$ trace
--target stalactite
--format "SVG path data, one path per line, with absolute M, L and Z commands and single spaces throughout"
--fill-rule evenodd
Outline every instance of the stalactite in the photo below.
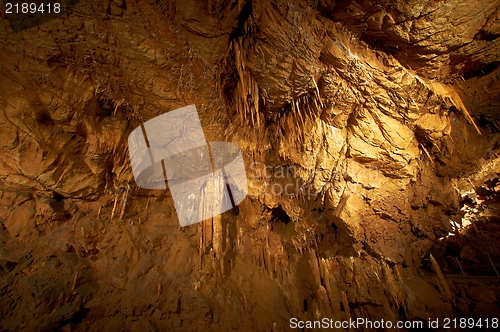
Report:
M 201 270 L 203 267 L 203 227 L 204 222 L 203 221 L 198 225 L 199 243 L 199 269 Z
M 110 220 L 113 220 L 115 214 L 118 201 L 118 193 L 116 193 L 115 196 L 113 207 L 110 218 Z
M 124 193 L 122 197 L 123 205 L 122 203 L 122 208 L 120 213 L 119 220 L 123 220 L 124 215 L 125 213 L 126 205 L 128 197 L 130 190 L 130 185 L 127 185 L 127 188 Z
M 351 320 L 352 318 L 349 305 L 348 299 L 346 293 L 343 291 L 341 291 L 341 298 L 342 304 L 344 308 L 346 317 L 344 318 L 347 320 Z M 353 332 L 354 330 L 354 329 L 350 327 L 348 331 Z
M 218 215 L 212 218 L 213 226 L 213 247 L 217 258 L 221 258 L 222 254 L 223 243 L 222 219 L 221 215 Z
M 226 223 L 225 230 L 225 235 L 226 235 L 224 240 L 225 242 L 225 246 L 226 250 L 230 249 L 231 247 L 231 239 L 229 235 L 229 223 Z
M 201 246 L 202 252 L 205 252 L 206 240 L 206 220 L 205 220 L 200 223 L 201 227 Z
M 334 313 L 334 310 L 332 304 L 332 299 L 328 291 L 328 279 L 327 272 L 325 266 L 325 260 L 322 258 L 317 257 L 318 259 L 318 264 L 320 272 L 320 276 L 321 276 L 323 282 L 320 286 L 320 289 L 323 294 L 325 300 L 328 304 L 328 308 L 323 309 L 327 311 L 324 313 L 329 315 L 329 317 L 333 317 Z
M 237 248 L 239 249 L 241 246 L 241 237 L 242 231 L 243 233 L 242 227 L 238 227 L 237 230 L 238 228 L 237 237 Z
M 320 284 L 320 280 L 319 269 L 316 258 L 315 252 L 312 248 L 307 250 L 308 256 L 309 265 L 315 279 L 315 283 L 318 285 Z
M 459 238 L 461 244 L 465 243 L 464 242 L 464 239 L 462 233 L 458 227 L 457 223 L 453 222 L 450 223 L 453 229 L 453 233 Z
M 76 287 L 78 275 L 78 271 L 76 272 L 75 272 L 72 285 L 71 290 L 73 293 Z
M 324 267 L 324 274 L 325 278 L 324 282 L 326 287 L 327 294 L 331 304 L 332 316 L 338 319 L 342 319 L 342 314 L 340 304 L 342 300 L 340 294 L 338 290 L 337 281 L 334 274 L 331 272 L 337 270 L 334 266 L 332 269 L 332 263 L 330 259 L 324 261 L 323 265 Z
M 433 269 L 437 276 L 438 280 L 442 287 L 444 291 L 444 295 L 446 296 L 447 300 L 450 300 L 452 296 L 450 289 L 446 280 L 442 273 L 440 268 L 437 262 L 431 253 L 429 256 L 431 263 Z
M 274 278 L 278 279 L 279 284 L 281 284 L 280 270 L 281 262 L 281 257 L 277 256 L 279 254 L 274 254 L 273 259 L 273 276 L 275 276 Z
M 259 249 L 260 255 L 260 264 L 259 264 L 265 271 L 266 269 L 266 259 L 265 246 L 261 246 L 260 251 Z
M 160 297 L 161 293 L 162 286 L 161 283 L 158 283 L 157 288 L 157 297 Z
M 316 110 L 318 112 L 311 112 L 312 115 L 315 115 L 315 117 L 320 115 L 321 110 L 318 104 L 317 103 L 316 98 L 313 98 L 314 106 L 315 104 Z

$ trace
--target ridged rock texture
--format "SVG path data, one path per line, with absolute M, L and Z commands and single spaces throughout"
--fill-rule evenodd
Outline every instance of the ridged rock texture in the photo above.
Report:
M 448 317 L 500 317 L 498 279 L 491 279 L 459 278 L 457 262 L 477 261 L 477 256 L 498 254 L 499 175 L 500 0 L 405 1 L 163 0 L 154 1 L 94 0 L 79 2 L 68 15 L 15 33 L 4 16 L 0 21 L 0 321 L 1 331 L 181 330 L 185 331 L 288 330 L 291 316 L 301 320 L 367 318 L 374 320 L 423 320 Z M 127 137 L 134 128 L 155 116 L 191 104 L 196 104 L 207 141 L 229 141 L 242 147 L 250 193 L 237 209 L 198 224 L 180 228 L 169 191 L 139 189 L 134 182 L 127 149 Z

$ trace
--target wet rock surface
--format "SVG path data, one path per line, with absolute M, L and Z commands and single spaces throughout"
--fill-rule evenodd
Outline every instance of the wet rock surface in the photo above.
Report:
M 215 1 L 95 1 L 79 3 L 68 17 L 15 33 L 7 20 L 0 21 L 1 106 L 0 119 L 0 325 L 3 330 L 234 330 L 287 330 L 291 316 L 303 320 L 330 318 L 337 320 L 362 317 L 378 320 L 424 320 L 448 317 L 499 317 L 499 293 L 494 271 L 460 270 L 459 261 L 464 267 L 484 264 L 484 254 L 495 259 L 498 228 L 499 119 L 498 114 L 499 3 L 494 1 L 399 2 Z M 207 141 L 230 141 L 242 147 L 250 193 L 237 209 L 201 223 L 180 229 L 170 191 L 140 189 L 135 185 L 127 153 L 127 134 L 153 117 L 192 103 L 197 107 Z M 441 268 L 438 272 L 429 262 L 429 252 Z

